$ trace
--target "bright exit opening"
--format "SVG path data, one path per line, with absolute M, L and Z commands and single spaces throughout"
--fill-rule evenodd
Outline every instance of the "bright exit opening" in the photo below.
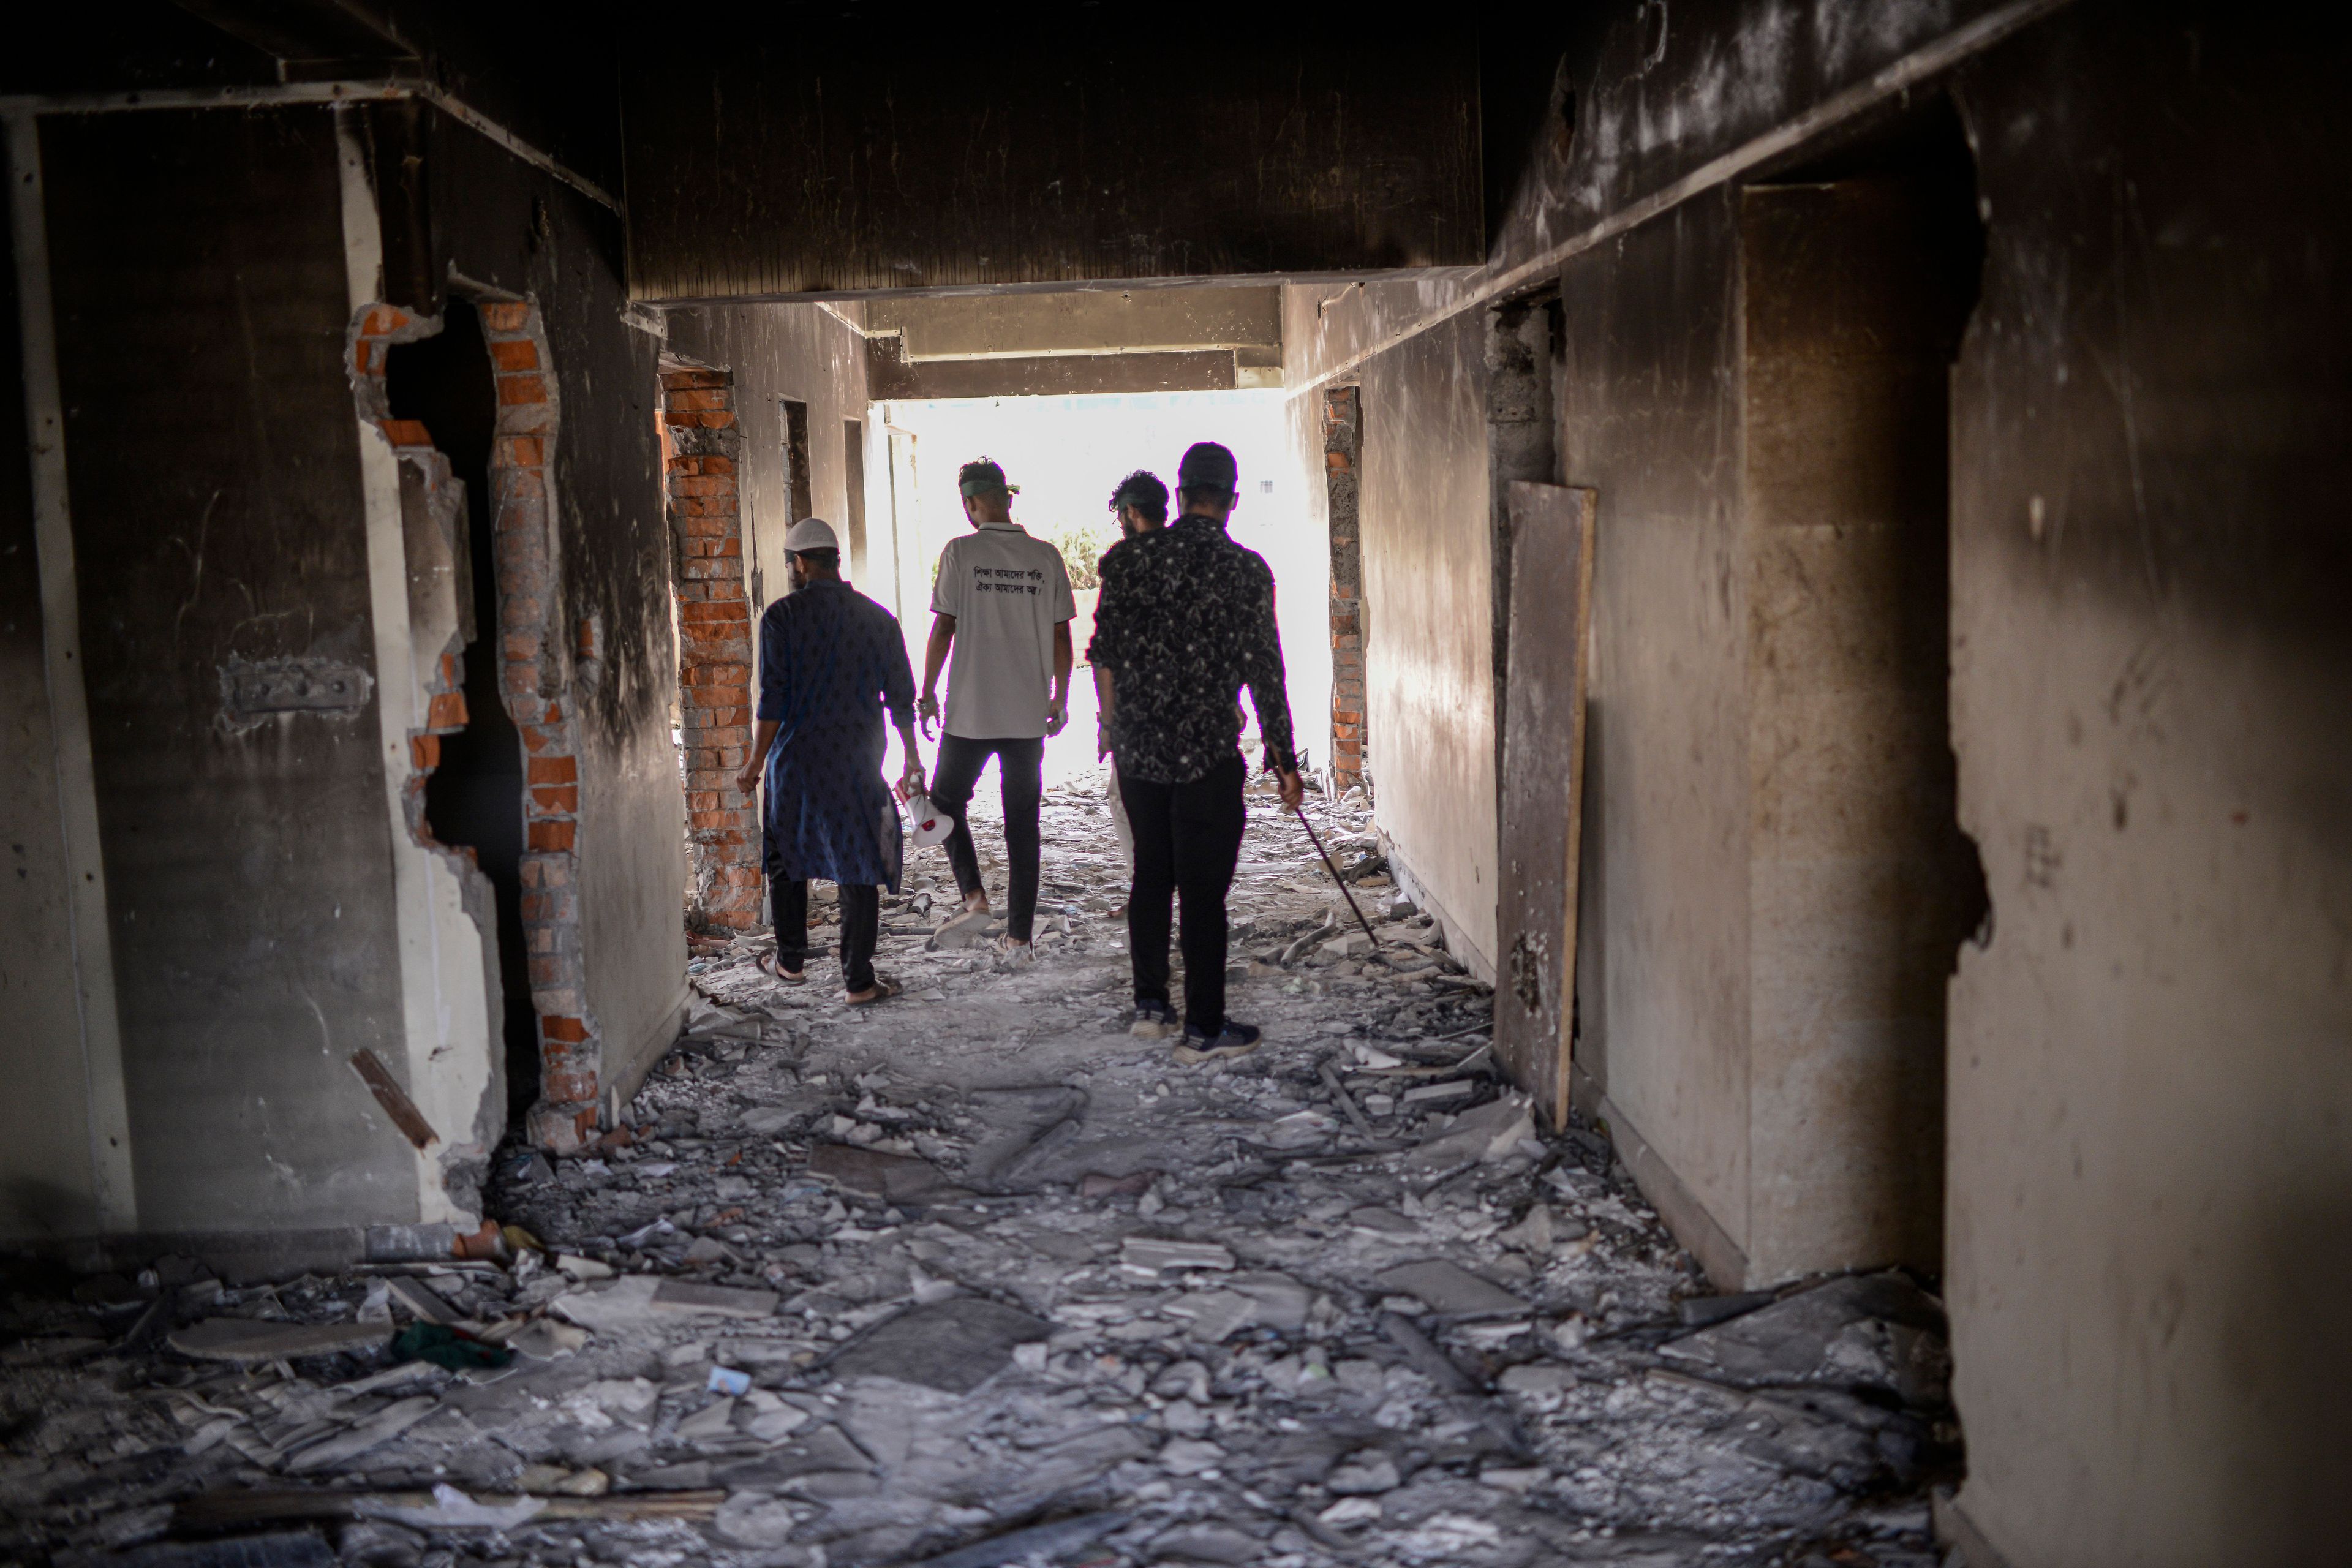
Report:
M 1097 702 L 1086 654 L 1097 597 L 1096 563 L 1119 536 L 1108 498 L 1128 473 L 1147 468 L 1173 489 L 1181 453 L 1195 441 L 1219 441 L 1234 453 L 1240 470 L 1240 500 L 1228 525 L 1234 539 L 1264 556 L 1275 574 L 1291 707 L 1310 746 L 1328 705 L 1329 656 L 1324 620 L 1329 554 L 1290 439 L 1286 404 L 1277 390 L 877 403 L 869 409 L 888 471 L 867 474 L 865 579 L 855 584 L 898 616 L 919 688 L 938 558 L 950 541 L 970 531 L 955 480 L 961 463 L 985 456 L 999 462 L 1013 487 L 1013 521 L 1058 546 L 1070 574 L 1077 605 L 1069 726 L 1045 749 L 1046 784 L 1076 782 L 1096 772 Z M 992 767 L 974 806 L 994 795 Z M 889 767 L 894 777 L 902 763 L 894 738 Z

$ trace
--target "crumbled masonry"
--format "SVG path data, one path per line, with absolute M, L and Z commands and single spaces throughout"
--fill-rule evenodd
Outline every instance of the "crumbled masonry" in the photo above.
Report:
M 1234 904 L 1234 1011 L 1267 1030 L 1255 1054 L 1189 1068 L 1130 1033 L 1120 864 L 1097 787 L 1049 790 L 1038 954 L 1013 968 L 992 948 L 927 952 L 930 929 L 959 906 L 940 850 L 914 852 L 906 896 L 886 903 L 880 967 L 908 988 L 884 1007 L 845 1008 L 830 957 L 786 988 L 755 968 L 764 935 L 698 942 L 692 1026 L 604 1139 L 573 1157 L 502 1156 L 488 1199 L 508 1228 L 506 1261 L 384 1262 L 276 1284 L 226 1285 L 192 1259 L 161 1258 L 143 1275 L 16 1282 L 0 1353 L 0 1558 L 35 1563 L 336 1562 L 387 1568 L 581 1563 L 772 1565 L 1247 1563 L 1266 1565 L 1830 1564 L 1933 1568 L 1926 1489 L 1958 1473 L 1939 1303 L 1904 1275 L 1716 1298 L 1589 1125 L 1547 1137 L 1489 1063 L 1489 995 L 1377 870 L 1369 821 L 1349 805 L 1308 806 L 1380 926 L 1383 954 L 1368 956 L 1297 825 L 1257 788 Z M 413 1321 L 445 1322 L 512 1352 L 508 1365 L 457 1372 L 389 1358 L 394 1334 Z M 194 1542 L 255 1536 L 244 1558 Z

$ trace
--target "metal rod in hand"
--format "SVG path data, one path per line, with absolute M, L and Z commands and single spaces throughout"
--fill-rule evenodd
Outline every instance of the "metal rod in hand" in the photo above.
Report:
M 1379 949 L 1379 941 L 1329 856 L 1321 844 L 1301 806 L 1294 806 L 1294 812 L 1351 910 L 1376 952 Z

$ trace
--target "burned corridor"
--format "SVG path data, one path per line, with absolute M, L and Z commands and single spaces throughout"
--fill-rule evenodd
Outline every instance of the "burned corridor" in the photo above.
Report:
M 1182 69 L 1157 17 L 1058 3 L 965 26 L 793 4 L 699 30 L 442 0 L 132 0 L 51 16 L 0 59 L 7 164 L 0 553 L 0 1554 L 35 1563 L 1003 1565 L 1750 1563 L 1759 1568 L 2176 1568 L 2336 1556 L 2352 1349 L 2336 1304 L 2352 1185 L 2346 626 L 2347 196 L 2335 40 L 2196 0 L 1730 0 L 1344 25 L 1298 9 L 1197 17 L 1216 63 Z M 1027 963 L 966 926 L 939 848 L 919 848 L 879 913 L 887 1005 L 852 1010 L 831 957 L 778 984 L 750 760 L 763 612 L 790 595 L 787 533 L 820 518 L 922 673 L 938 562 L 968 529 L 958 468 L 989 455 L 1072 580 L 1075 700 L 1048 752 L 1041 940 Z M 1211 1058 L 1131 1034 L 1125 868 L 1106 807 L 1087 647 L 1114 483 L 1211 438 L 1239 455 L 1228 537 L 1266 562 L 1311 821 L 1372 930 L 1255 774 L 1225 963 L 1258 1048 Z M 1010 873 L 982 785 L 982 873 L 1001 911 Z M 845 906 L 817 880 L 818 948 Z

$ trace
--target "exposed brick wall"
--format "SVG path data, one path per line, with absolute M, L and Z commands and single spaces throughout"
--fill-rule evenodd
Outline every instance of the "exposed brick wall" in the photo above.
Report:
M 1327 387 L 1323 394 L 1330 563 L 1329 616 L 1332 659 L 1332 784 L 1337 794 L 1367 783 L 1368 761 L 1358 489 L 1360 439 L 1359 390 L 1353 386 Z
M 560 578 L 551 481 L 561 405 L 538 310 L 528 301 L 484 300 L 477 304 L 492 363 L 498 408 L 489 473 L 498 608 L 498 626 L 478 629 L 500 661 L 499 695 L 525 745 L 525 850 L 521 859 L 522 910 L 540 1047 L 541 1097 L 528 1117 L 531 1140 L 560 1150 L 575 1147 L 594 1130 L 601 1089 L 601 1039 L 586 994 L 578 900 L 579 756 L 570 697 L 570 644 L 559 625 Z M 362 310 L 351 337 L 351 369 L 361 412 L 382 427 L 401 459 L 420 468 L 433 488 L 450 483 L 448 466 L 420 423 L 392 419 L 383 380 L 389 346 L 437 331 L 438 322 L 380 304 Z M 461 649 L 443 652 L 427 689 L 425 723 L 411 733 L 413 771 L 405 785 L 410 830 L 418 842 L 441 850 L 423 816 L 426 778 L 439 762 L 439 737 L 466 726 Z
M 665 502 L 676 548 L 680 710 L 691 868 L 687 921 L 694 929 L 747 930 L 761 922 L 761 872 L 757 802 L 734 785 L 751 744 L 752 611 L 745 584 L 738 473 L 740 445 L 730 372 L 667 366 L 662 371 Z

